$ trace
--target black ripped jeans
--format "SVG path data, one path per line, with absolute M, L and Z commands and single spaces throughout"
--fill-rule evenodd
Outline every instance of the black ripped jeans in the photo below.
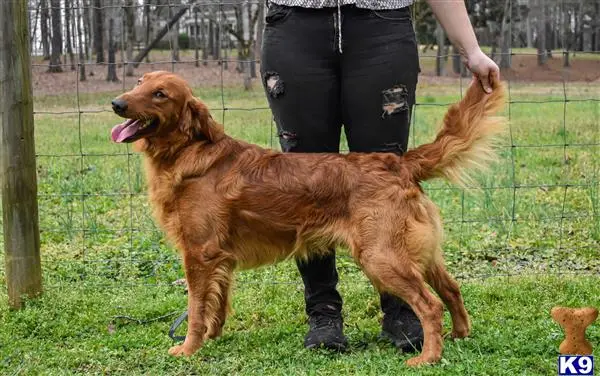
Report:
M 341 54 L 339 43 L 340 39 L 337 8 L 310 9 L 272 4 L 267 13 L 262 46 L 261 72 L 266 93 L 278 129 L 281 147 L 286 152 L 339 152 L 341 130 L 343 125 L 350 152 L 392 152 L 401 153 L 406 152 L 412 107 L 414 103 L 419 66 L 417 45 L 408 8 L 378 11 L 358 8 L 353 5 L 341 6 Z M 305 285 L 306 310 L 309 315 L 330 310 L 341 311 L 342 300 L 336 289 L 338 277 L 335 265 L 335 255 L 332 251 L 330 256 L 297 263 Z M 382 309 L 386 314 L 404 305 L 391 296 L 384 294 L 380 297 Z

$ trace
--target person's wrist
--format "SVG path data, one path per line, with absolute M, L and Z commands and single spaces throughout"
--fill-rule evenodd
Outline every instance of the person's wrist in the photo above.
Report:
M 471 60 L 476 57 L 479 57 L 484 54 L 479 45 L 477 45 L 470 47 L 471 48 L 465 50 L 464 55 L 467 60 Z
M 458 46 L 458 51 L 461 56 L 463 63 L 468 64 L 473 61 L 476 57 L 483 53 L 480 48 L 478 44 L 474 44 L 476 45 L 464 47 L 466 46 Z

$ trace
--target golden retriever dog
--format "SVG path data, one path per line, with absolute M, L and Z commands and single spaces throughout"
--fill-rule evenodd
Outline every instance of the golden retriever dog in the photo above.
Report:
M 412 307 L 423 327 L 424 341 L 421 354 L 406 361 L 410 367 L 441 360 L 443 346 L 442 325 L 444 302 L 452 315 L 452 337 L 461 338 L 470 335 L 470 323 L 458 285 L 445 269 L 442 253 L 442 226 L 438 209 L 425 194 L 420 182 L 441 176 L 461 185 L 470 180 L 468 172 L 484 166 L 493 154 L 493 140 L 503 129 L 501 118 L 492 117 L 504 103 L 504 88 L 497 78 L 493 79 L 493 93 L 486 95 L 478 83 L 472 83 L 462 101 L 449 107 L 441 129 L 432 143 L 420 146 L 400 156 L 392 153 L 307 154 L 278 152 L 234 139 L 225 134 L 223 127 L 212 118 L 206 105 L 195 96 L 183 78 L 169 72 L 151 72 L 143 76 L 134 88 L 113 100 L 113 110 L 127 121 L 111 129 L 114 142 L 136 142 L 136 149 L 144 153 L 149 195 L 155 217 L 168 238 L 181 253 L 189 290 L 187 335 L 184 342 L 168 350 L 171 355 L 193 355 L 207 339 L 220 336 L 229 309 L 232 275 L 235 269 L 252 268 L 294 257 L 307 258 L 340 245 L 346 245 L 354 259 L 377 289 L 400 297 Z M 427 284 L 435 290 L 439 298 L 428 289 Z

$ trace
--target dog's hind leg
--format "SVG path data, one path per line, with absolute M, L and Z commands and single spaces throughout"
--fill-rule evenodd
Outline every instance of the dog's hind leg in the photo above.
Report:
M 227 314 L 230 286 L 235 262 L 227 257 L 225 253 L 219 250 L 204 247 L 197 252 L 184 252 L 183 255 L 186 277 L 188 284 L 188 326 L 186 338 L 183 344 L 171 347 L 168 354 L 175 355 L 191 355 L 199 349 L 206 339 L 219 336 Z
M 407 365 L 414 366 L 429 363 L 435 363 L 441 359 L 443 346 L 442 333 L 443 303 L 429 291 L 417 265 L 412 262 L 408 256 L 402 258 L 402 251 L 382 251 L 378 249 L 360 251 L 358 261 L 365 273 L 380 292 L 387 292 L 399 297 L 409 304 L 421 322 L 424 334 L 424 341 L 421 354 L 406 361 Z
M 458 283 L 454 279 L 447 271 L 444 265 L 442 257 L 438 257 L 427 270 L 426 277 L 428 283 L 437 293 L 448 308 L 452 319 L 452 338 L 462 338 L 467 337 L 470 333 L 471 326 L 468 314 L 465 308 L 463 300 Z

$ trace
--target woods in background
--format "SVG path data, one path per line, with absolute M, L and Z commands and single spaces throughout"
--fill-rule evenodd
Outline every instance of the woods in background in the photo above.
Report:
M 125 75 L 135 75 L 135 67 L 144 60 L 151 61 L 150 54 L 152 50 L 169 50 L 171 61 L 181 61 L 180 50 L 193 50 L 196 67 L 212 60 L 224 65 L 223 69 L 229 69 L 229 61 L 236 61 L 235 69 L 243 74 L 245 87 L 257 74 L 256 61 L 260 53 L 260 39 L 264 25 L 265 3 L 260 1 L 176 0 L 29 0 L 32 52 L 48 62 L 48 72 L 56 73 L 79 68 L 79 78 L 83 81 L 92 70 L 86 70 L 84 63 L 106 64 L 106 80 L 119 81 L 116 64 L 126 64 Z M 600 51 L 600 0 L 467 0 L 466 4 L 480 44 L 488 47 L 489 54 L 505 69 L 511 67 L 511 48 L 536 48 L 538 65 L 544 65 L 556 49 L 562 50 L 563 63 L 566 68 L 571 64 L 571 52 Z M 465 72 L 456 51 L 450 49 L 450 44 L 426 3 L 420 0 L 413 5 L 414 27 L 422 51 L 436 49 L 435 74 L 442 75 L 451 72 L 458 74 Z

